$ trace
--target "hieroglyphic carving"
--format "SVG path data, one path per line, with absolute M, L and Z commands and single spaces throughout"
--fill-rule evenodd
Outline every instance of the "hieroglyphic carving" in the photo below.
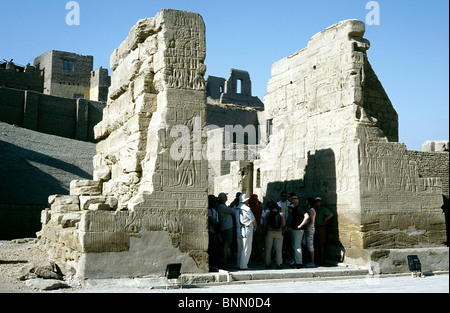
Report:
M 128 37 L 111 56 L 111 67 L 114 71 L 109 101 L 101 123 L 96 126 L 97 154 L 94 158 L 95 177 L 99 179 L 97 191 L 109 200 L 115 197 L 115 208 L 110 207 L 109 203 L 101 203 L 108 211 L 93 211 L 79 213 L 80 222 L 66 230 L 47 225 L 43 229 L 43 242 L 54 251 L 53 257 L 63 258 L 62 262 L 71 262 L 80 277 L 130 277 L 163 272 L 168 262 L 182 262 L 185 270 L 189 272 L 208 271 L 207 190 L 207 161 L 202 159 L 202 147 L 206 138 L 202 138 L 202 129 L 206 121 L 206 99 L 204 75 L 207 67 L 203 64 L 206 56 L 205 27 L 201 16 L 195 13 L 163 9 L 155 18 L 141 20 L 132 29 Z M 190 149 L 184 159 L 173 159 L 170 152 L 176 138 L 171 137 L 171 130 L 177 126 L 183 126 L 187 131 L 187 142 Z M 98 265 L 110 263 L 106 268 Z M 72 206 L 80 211 L 79 204 Z M 114 264 L 127 264 L 120 267 Z M 195 158 L 199 151 L 200 158 Z
M 407 157 L 405 148 L 402 144 L 388 143 L 372 143 L 368 142 L 360 144 L 361 174 L 362 181 L 367 190 L 381 190 L 384 188 L 389 188 L 393 190 L 413 192 L 417 192 L 418 188 L 417 171 L 414 164 L 409 161 Z
M 205 30 L 205 26 L 194 12 L 183 15 L 176 11 L 170 10 L 171 11 L 163 10 L 164 18 L 172 23 L 166 23 L 166 27 L 162 32 L 168 42 L 167 48 L 164 52 L 165 69 L 164 70 L 165 80 L 168 88 L 204 90 L 206 85 L 203 77 L 206 71 L 206 67 L 203 63 L 206 57 Z
M 345 220 L 341 235 L 345 233 L 351 239 L 346 241 L 346 248 L 361 247 L 372 244 L 367 232 L 389 225 L 389 227 L 403 229 L 405 222 L 399 222 L 406 212 L 418 220 L 411 220 L 411 225 L 427 235 L 412 239 L 400 237 L 395 244 L 402 247 L 417 244 L 441 243 L 438 238 L 441 234 L 425 224 L 417 221 L 433 218 L 440 232 L 444 223 L 440 209 L 443 197 L 438 193 L 439 181 L 432 178 L 419 177 L 416 164 L 408 158 L 405 145 L 398 143 L 398 117 L 382 86 L 370 65 L 366 52 L 371 45 L 363 37 L 366 28 L 363 22 L 355 20 L 347 20 L 334 25 L 312 37 L 307 47 L 275 63 L 272 68 L 272 77 L 269 82 L 265 99 L 265 109 L 262 124 L 269 120 L 274 130 L 267 145 L 260 152 L 258 163 L 261 173 L 261 190 L 271 197 L 286 187 L 286 181 L 304 181 L 304 187 L 294 191 L 304 197 L 321 195 L 327 204 L 338 213 L 340 223 Z M 304 158 L 306 164 L 299 169 L 291 165 Z M 380 246 L 388 246 L 387 242 L 380 242 Z M 427 210 L 439 213 L 426 214 Z M 382 222 L 389 217 L 389 223 Z

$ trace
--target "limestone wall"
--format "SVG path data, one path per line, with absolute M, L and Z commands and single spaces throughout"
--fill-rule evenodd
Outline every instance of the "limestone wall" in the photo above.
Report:
M 359 147 L 359 151 L 361 183 L 361 210 L 362 214 L 361 243 L 359 247 L 356 240 L 352 241 L 351 247 L 370 249 L 377 248 L 393 249 L 426 246 L 439 246 L 444 245 L 446 241 L 445 218 L 442 210 L 443 198 L 442 180 L 438 177 L 433 177 L 431 172 L 424 177 L 419 175 L 417 164 L 414 160 L 408 157 L 408 153 L 404 144 L 388 143 L 362 142 Z
M 306 184 L 307 192 L 326 197 L 330 194 L 328 201 L 333 206 L 336 202 L 335 195 L 337 190 L 347 188 L 358 189 L 357 160 L 354 150 L 356 144 L 354 128 L 367 118 L 362 106 L 363 102 L 362 82 L 364 64 L 366 60 L 365 50 L 370 44 L 362 37 L 364 33 L 364 24 L 358 21 L 349 20 L 337 24 L 314 36 L 306 48 L 275 63 L 272 68 L 272 76 L 268 85 L 268 92 L 265 98 L 265 120 L 272 123 L 273 133 L 266 148 L 261 153 L 261 179 L 268 196 L 277 197 L 282 189 L 294 191 Z M 327 172 L 322 166 L 330 163 L 335 164 Z M 348 200 L 351 206 L 357 206 L 357 199 Z M 346 177 L 338 182 L 335 177 Z M 313 164 L 307 161 L 313 157 Z M 315 182 L 314 177 L 323 180 Z M 261 125 L 267 124 L 262 120 Z M 329 179 L 323 175 L 330 175 Z
M 407 153 L 410 160 L 416 162 L 419 177 L 426 177 L 428 176 L 440 178 L 442 182 L 442 188 L 443 204 L 442 209 L 445 215 L 446 222 L 447 240 L 447 247 L 449 244 L 449 222 L 450 218 L 449 213 L 449 170 L 449 153 L 447 152 L 414 151 L 408 150 Z
M 95 128 L 96 139 L 100 140 L 94 160 L 94 181 L 72 181 L 70 196 L 58 196 L 50 198 L 51 208 L 43 212 L 42 218 L 41 245 L 47 249 L 52 257 L 73 267 L 82 278 L 133 277 L 154 273 L 163 274 L 167 263 L 183 263 L 182 272 L 208 271 L 207 194 L 208 183 L 207 178 L 208 165 L 201 153 L 206 141 L 201 132 L 206 123 L 206 99 L 204 75 L 206 70 L 204 62 L 206 56 L 205 27 L 201 16 L 195 13 L 164 9 L 153 18 L 140 20 L 131 30 L 129 36 L 111 56 L 112 80 L 108 102 L 103 114 L 103 119 Z M 181 143 L 190 147 L 180 159 L 177 147 Z M 180 138 L 180 132 L 188 136 Z
M 261 195 L 277 199 L 281 191 L 300 193 L 301 198 L 321 196 L 326 204 L 337 216 L 328 227 L 329 258 L 353 260 L 363 258 L 359 252 L 365 249 L 387 249 L 442 246 L 445 241 L 445 225 L 442 210 L 442 180 L 431 173 L 420 176 L 415 162 L 409 158 L 405 145 L 398 142 L 398 116 L 369 62 L 366 54 L 371 44 L 363 37 L 365 30 L 364 23 L 356 20 L 347 20 L 332 26 L 312 37 L 306 48 L 275 63 L 264 102 L 266 108 L 260 125 L 273 125 L 273 134 L 267 139 L 268 145 L 260 152 L 260 160 L 254 163 L 254 171 L 260 173 Z

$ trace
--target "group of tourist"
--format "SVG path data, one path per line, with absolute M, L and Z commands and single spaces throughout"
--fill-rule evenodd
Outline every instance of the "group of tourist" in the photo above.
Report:
M 282 269 L 284 263 L 293 268 L 303 267 L 304 254 L 303 249 L 309 252 L 309 261 L 305 267 L 314 267 L 323 263 L 324 247 L 326 240 L 326 224 L 335 216 L 330 210 L 322 205 L 321 197 L 308 198 L 304 204 L 300 204 L 300 198 L 294 193 L 282 192 L 278 202 L 268 199 L 262 204 L 256 194 L 249 196 L 239 192 L 231 203 L 227 205 L 228 193 L 220 193 L 217 197 L 210 195 L 208 200 L 209 232 L 209 251 L 211 265 L 226 268 L 230 267 L 232 259 L 236 258 L 236 269 L 247 270 L 250 259 L 259 264 L 265 263 L 266 268 L 272 268 L 272 260 L 273 256 L 277 268 Z

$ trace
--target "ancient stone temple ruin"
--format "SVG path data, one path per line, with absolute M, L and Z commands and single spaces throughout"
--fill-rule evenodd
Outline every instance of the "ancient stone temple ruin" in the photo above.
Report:
M 362 265 L 374 262 L 385 272 L 394 272 L 406 267 L 406 254 L 420 254 L 426 264 L 433 263 L 432 258 L 439 255 L 438 260 L 447 260 L 437 266 L 448 267 L 448 250 L 445 246 L 446 238 L 442 182 L 441 178 L 419 175 L 420 162 L 408 153 L 405 145 L 398 142 L 398 116 L 369 62 L 367 54 L 370 44 L 364 37 L 365 23 L 355 20 L 345 20 L 312 37 L 307 47 L 293 55 L 276 62 L 273 66 L 267 94 L 264 100 L 265 108 L 260 123 L 266 127 L 265 147 L 261 147 L 258 159 L 248 164 L 232 164 L 236 169 L 223 180 L 217 176 L 214 182 L 221 182 L 216 191 L 236 192 L 225 186 L 237 187 L 277 200 L 281 191 L 296 192 L 303 198 L 320 196 L 337 217 L 330 226 L 328 258 L 332 258 L 350 263 Z M 442 158 L 434 156 L 433 163 L 448 173 L 448 154 Z M 251 178 L 244 180 L 243 173 Z M 242 170 L 250 168 L 251 174 Z M 232 182 L 241 182 L 238 186 Z
M 264 103 L 265 109 L 255 111 L 259 120 L 251 123 L 261 127 L 255 158 L 231 162 L 229 175 L 218 175 L 208 182 L 208 161 L 205 156 L 207 99 L 204 61 L 206 56 L 205 27 L 201 16 L 195 13 L 164 9 L 153 18 L 143 19 L 132 28 L 128 37 L 111 55 L 112 83 L 102 121 L 95 128 L 96 137 L 99 141 L 94 159 L 94 179 L 90 181 L 72 181 L 70 195 L 51 196 L 49 200 L 51 207 L 42 213 L 42 231 L 38 234 L 40 246 L 48 252 L 51 259 L 74 268 L 79 278 L 133 277 L 164 272 L 167 263 L 182 263 L 183 272 L 208 272 L 208 242 L 207 193 L 243 191 L 277 199 L 281 191 L 295 191 L 304 199 L 309 196 L 320 196 L 336 214 L 330 233 L 329 258 L 363 266 L 375 260 L 384 272 L 404 271 L 406 267 L 406 254 L 414 252 L 427 260 L 437 255 L 443 261 L 433 269 L 448 268 L 448 248 L 444 247 L 445 231 L 442 179 L 419 175 L 419 165 L 408 152 L 404 144 L 398 143 L 398 116 L 369 62 L 367 54 L 370 44 L 364 38 L 365 24 L 356 20 L 343 21 L 314 36 L 306 48 L 274 64 Z M 227 88 L 223 79 L 211 79 L 220 91 L 209 95 L 214 99 L 228 101 L 230 92 L 234 94 L 237 80 L 248 81 L 244 71 L 232 71 Z M 250 100 L 254 100 L 244 83 L 241 90 Z M 260 107 L 260 103 L 249 101 L 245 105 Z M 220 159 L 213 166 L 221 169 Z
M 132 29 L 128 37 L 111 56 L 112 80 L 109 99 L 102 121 L 95 128 L 96 138 L 100 140 L 94 160 L 94 181 L 72 181 L 70 196 L 56 196 L 51 199 L 51 209 L 43 212 L 43 228 L 40 234 L 42 248 L 48 250 L 52 258 L 72 266 L 80 277 L 91 278 L 116 277 L 129 277 L 164 272 L 167 263 L 182 262 L 184 272 L 208 271 L 207 194 L 207 161 L 198 156 L 207 138 L 194 132 L 194 127 L 203 128 L 206 123 L 205 60 L 206 55 L 205 26 L 200 14 L 164 9 L 153 18 L 141 20 Z M 188 133 L 189 154 L 177 160 L 172 157 L 170 152 L 175 140 L 173 133 L 175 126 Z

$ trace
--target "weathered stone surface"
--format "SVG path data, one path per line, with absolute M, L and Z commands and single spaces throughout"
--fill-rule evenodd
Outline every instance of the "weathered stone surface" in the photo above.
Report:
M 89 205 L 88 210 L 93 211 L 110 211 L 112 209 L 110 205 L 105 203 L 93 203 Z
M 88 210 L 90 205 L 93 204 L 105 204 L 107 200 L 107 196 L 80 196 L 80 209 L 83 210 Z
M 63 280 L 63 275 L 60 269 L 54 262 L 50 261 L 44 261 L 34 264 L 35 263 L 28 265 L 24 266 L 21 270 L 21 274 L 18 280 L 25 280 L 37 278 L 48 279 L 59 280 Z
M 49 201 L 53 202 L 52 203 L 51 206 L 51 210 L 58 213 L 62 213 L 79 211 L 80 209 L 79 204 L 79 200 L 77 196 L 69 196 L 55 195 L 57 196 L 50 197 Z
M 106 181 L 110 180 L 111 176 L 111 170 L 110 166 L 106 165 L 100 165 L 94 169 L 94 180 L 102 181 Z
M 73 196 L 92 196 L 101 195 L 102 193 L 102 185 L 101 181 L 85 180 L 80 180 L 78 181 L 72 181 L 70 185 L 70 195 Z
M 443 201 L 442 178 L 424 175 L 425 155 L 410 157 L 405 145 L 398 142 L 398 116 L 368 60 L 367 51 L 371 45 L 364 37 L 365 27 L 363 21 L 348 20 L 337 23 L 312 37 L 306 48 L 273 64 L 272 73 L 265 99 L 265 110 L 260 116 L 260 125 L 265 125 L 259 159 L 255 161 L 232 162 L 229 175 L 215 177 L 215 193 L 245 191 L 278 200 L 281 191 L 296 192 L 303 198 L 321 196 L 326 206 L 334 212 L 336 217 L 328 224 L 328 257 L 340 260 L 346 255 L 345 251 L 364 249 L 399 249 L 443 246 L 446 240 L 444 215 L 442 211 Z M 416 160 L 420 160 L 421 164 L 417 166 Z
M 66 228 L 75 227 L 77 223 L 79 223 L 81 219 L 81 214 L 77 213 L 73 213 L 71 214 L 65 214 L 62 218 L 61 222 L 60 223 L 63 228 Z
M 41 218 L 40 220 L 41 224 L 45 225 L 46 224 L 50 221 L 51 216 L 50 211 L 50 209 L 46 209 L 42 211 L 41 212 Z
M 79 277 L 116 277 L 144 275 L 152 273 L 163 273 L 168 262 L 183 261 L 183 271 L 191 272 L 208 271 L 207 194 L 207 162 L 193 157 L 206 142 L 206 138 L 195 138 L 194 126 L 202 128 L 206 125 L 205 60 L 206 54 L 205 27 L 201 16 L 195 13 L 164 9 L 154 18 L 141 20 L 130 32 L 129 36 L 111 56 L 111 66 L 114 71 L 111 78 L 110 98 L 103 113 L 103 120 L 95 128 L 96 139 L 101 139 L 97 145 L 97 154 L 94 158 L 94 181 L 74 181 L 71 185 L 70 195 L 79 197 L 80 220 L 76 228 L 61 228 L 62 216 L 53 216 L 40 233 L 41 241 L 54 257 L 74 267 Z M 170 146 L 177 140 L 171 134 L 172 127 L 183 124 L 190 132 L 192 143 L 200 140 L 184 160 L 173 160 Z
M 94 158 L 95 181 L 75 181 L 71 186 L 71 198 L 50 197 L 51 209 L 43 219 L 43 230 L 39 233 L 41 245 L 55 258 L 75 268 L 78 276 L 85 278 L 128 277 L 163 272 L 168 262 L 182 262 L 184 272 L 208 271 L 207 193 L 208 189 L 208 162 L 201 156 L 207 141 L 201 131 L 206 125 L 205 59 L 206 53 L 204 22 L 198 14 L 164 9 L 155 18 L 140 20 L 129 36 L 111 56 L 112 82 L 110 97 L 101 122 L 96 126 L 97 154 Z M 260 153 L 254 159 L 230 162 L 230 174 L 213 178 L 221 190 L 233 194 L 238 191 L 277 199 L 281 191 L 296 191 L 301 197 L 320 196 L 336 216 L 328 225 L 328 255 L 340 261 L 360 262 L 383 261 L 384 269 L 403 264 L 395 250 L 423 248 L 439 249 L 445 240 L 444 217 L 441 210 L 443 181 L 440 177 L 429 177 L 418 172 L 424 168 L 411 158 L 404 145 L 398 142 L 398 116 L 366 57 L 371 43 L 364 39 L 365 23 L 355 20 L 345 20 L 312 37 L 306 48 L 274 64 L 265 99 L 265 111 L 257 112 L 260 126 L 264 124 L 261 145 L 254 148 Z M 79 210 L 79 223 L 67 215 L 72 210 Z M 212 167 L 220 172 L 224 163 L 219 161 Z M 189 148 L 180 156 L 180 142 Z M 176 137 L 183 132 L 187 138 Z

